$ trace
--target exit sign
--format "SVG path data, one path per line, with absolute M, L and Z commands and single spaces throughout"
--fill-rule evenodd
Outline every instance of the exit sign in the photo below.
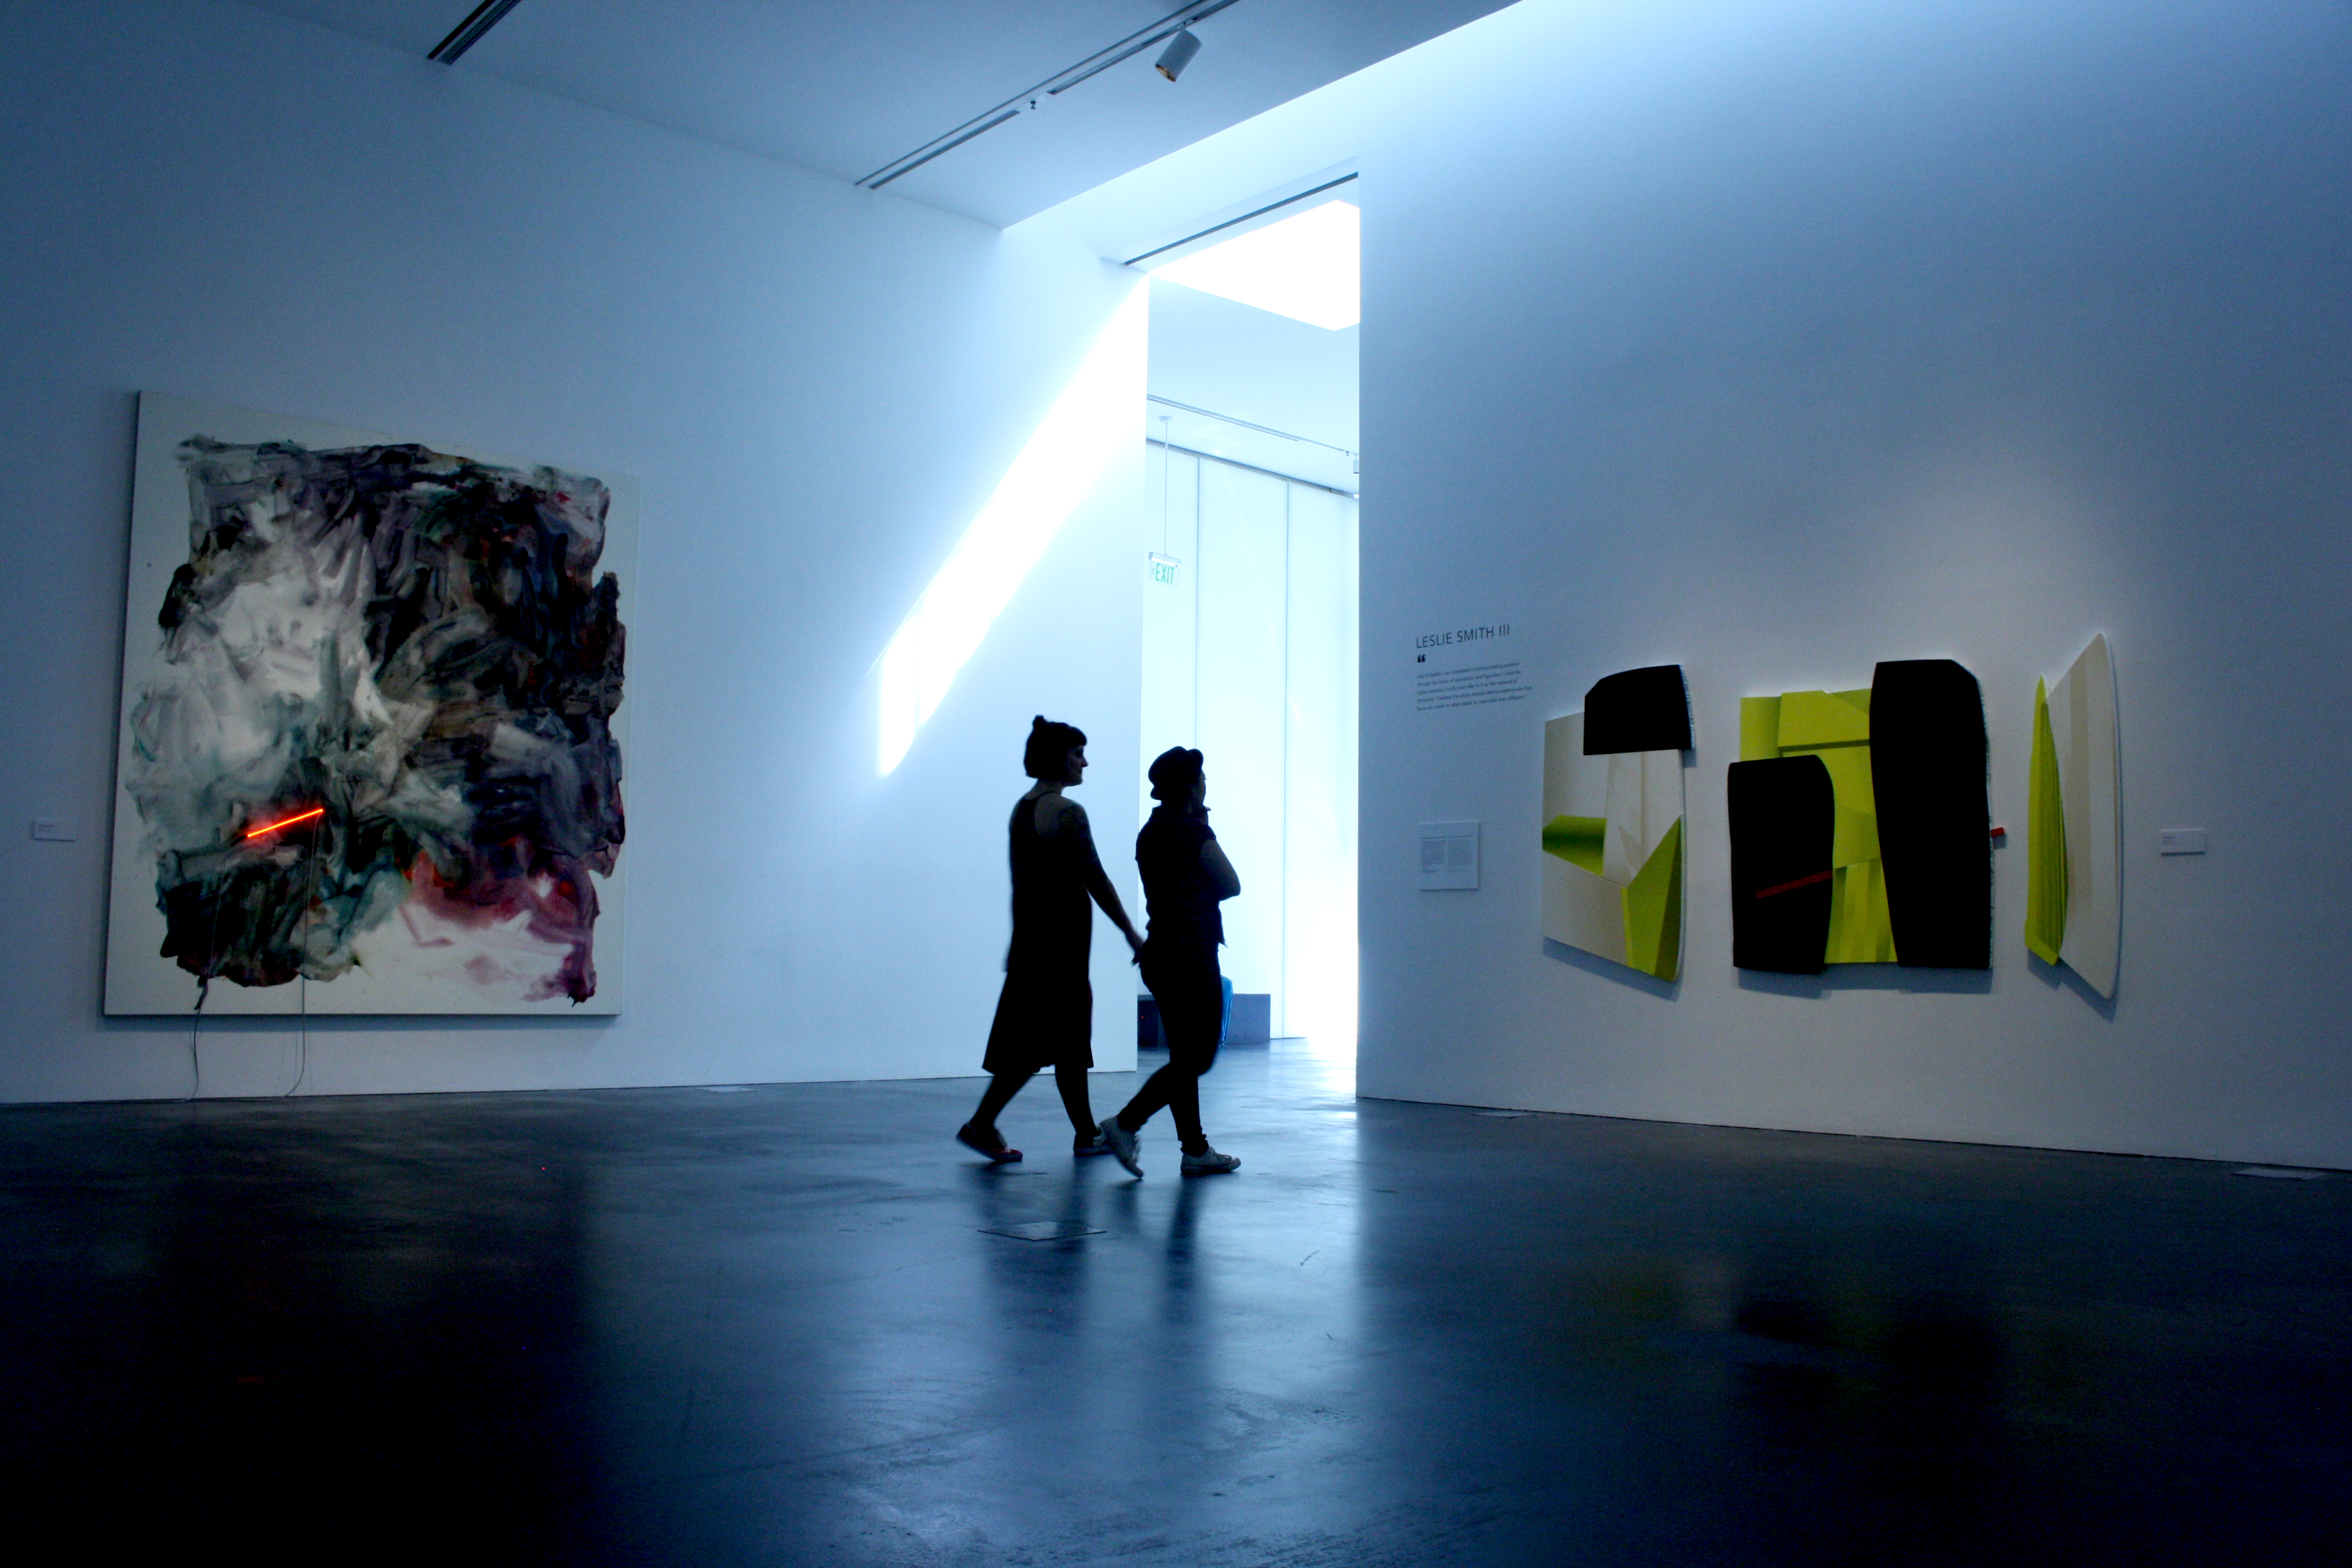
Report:
M 1171 586 L 1176 584 L 1178 569 L 1181 563 L 1179 559 L 1157 552 L 1148 552 L 1147 558 L 1150 579 L 1153 583 Z

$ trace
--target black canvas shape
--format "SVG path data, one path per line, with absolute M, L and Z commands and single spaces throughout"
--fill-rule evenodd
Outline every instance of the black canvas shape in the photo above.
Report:
M 1685 683 L 1679 664 L 1643 668 L 1610 674 L 1594 684 L 1586 694 L 1583 753 L 1591 755 L 1666 750 L 1690 750 L 1693 744 Z
M 1805 755 L 1731 763 L 1727 776 L 1733 910 L 1733 963 L 1742 969 L 1814 974 L 1823 970 L 1832 905 L 1835 814 L 1833 787 L 1828 770 L 1818 756 Z
M 1875 666 L 1870 709 L 1871 755 L 1878 828 L 1896 961 L 1905 966 L 1990 969 L 1991 934 L 1991 858 L 1986 773 L 1987 742 L 1979 686 L 1971 672 L 1952 660 L 1885 661 Z

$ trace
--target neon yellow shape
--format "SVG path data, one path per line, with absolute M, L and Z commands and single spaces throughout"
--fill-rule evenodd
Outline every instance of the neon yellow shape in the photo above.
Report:
M 2024 935 L 2028 949 L 2049 964 L 2058 964 L 2066 925 L 2069 878 L 2063 792 L 2046 683 L 2037 679 L 2029 780 L 2027 905 Z
M 1622 889 L 1627 964 L 1667 982 L 1678 978 L 1681 925 L 1684 818 L 1678 817 L 1657 845 L 1632 882 Z
M 1768 760 L 1783 756 L 1811 754 L 1820 758 L 1832 779 L 1833 805 L 1832 910 L 1824 957 L 1829 963 L 1895 962 L 1895 954 L 1876 823 L 1874 788 L 1868 745 L 1870 691 L 1867 688 L 1840 691 L 1798 691 L 1741 700 L 1741 760 Z
M 1826 963 L 1881 963 L 1896 962 L 1882 861 L 1874 858 L 1835 869 L 1833 874 L 1832 911 L 1825 950 Z
M 1874 812 L 1874 794 L 1870 753 L 1867 748 L 1839 746 L 1810 752 L 1822 760 L 1832 782 L 1835 823 L 1832 866 L 1849 866 L 1876 859 L 1881 855 Z
M 1542 837 L 1545 851 L 1597 876 L 1602 875 L 1607 818 L 1562 815 L 1554 817 L 1543 827 Z
M 1800 691 L 1782 694 L 1778 739 L 1781 750 L 1831 746 L 1866 745 L 1869 738 L 1867 693 Z

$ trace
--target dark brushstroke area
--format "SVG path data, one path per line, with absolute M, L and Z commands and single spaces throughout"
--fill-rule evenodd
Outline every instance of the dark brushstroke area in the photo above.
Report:
M 191 549 L 160 610 L 168 676 L 148 684 L 132 720 L 139 763 L 132 786 L 158 854 L 158 900 L 169 928 L 162 952 L 193 975 L 257 987 L 336 977 L 362 961 L 352 944 L 397 918 L 410 922 L 409 941 L 446 946 L 449 931 L 498 931 L 500 947 L 534 955 L 526 1000 L 593 995 L 594 874 L 611 874 L 625 833 L 614 716 L 623 698 L 625 642 L 615 576 L 597 574 L 610 496 L 601 482 L 549 469 L 511 470 L 403 445 L 316 452 L 285 443 L 232 447 L 197 437 L 180 448 L 191 489 Z M 317 805 L 324 816 L 252 838 L 254 828 Z M 467 972 L 490 987 L 513 973 L 482 956 Z
M 1990 968 L 1991 875 L 1986 733 L 1979 687 L 1971 672 L 1950 659 L 1886 661 L 1876 665 L 1872 687 L 1870 743 L 1881 850 L 1897 962 L 1906 967 Z

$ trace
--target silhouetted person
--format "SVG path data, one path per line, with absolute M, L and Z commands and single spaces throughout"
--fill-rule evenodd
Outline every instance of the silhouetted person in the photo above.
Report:
M 1050 1065 L 1074 1131 L 1074 1153 L 1085 1156 L 1107 1152 L 1092 1119 L 1087 1076 L 1092 1063 L 1089 964 L 1092 911 L 1088 899 L 1097 901 L 1139 955 L 1144 945 L 1099 862 L 1085 812 L 1061 792 L 1084 779 L 1086 737 L 1080 730 L 1036 717 L 1024 751 L 1024 771 L 1037 782 L 1015 805 L 1009 824 L 1013 926 L 1004 980 L 982 1066 L 993 1077 L 972 1117 L 957 1133 L 958 1141 L 997 1162 L 1019 1161 L 1023 1154 L 1005 1144 L 994 1118 L 1037 1070 Z
M 1146 897 L 1150 936 L 1140 956 L 1143 977 L 1156 1000 L 1170 1051 L 1169 1061 L 1149 1079 L 1126 1108 L 1099 1125 L 1102 1141 L 1133 1175 L 1142 1176 L 1136 1135 L 1160 1107 L 1170 1108 L 1181 1140 L 1182 1175 L 1223 1173 L 1239 1169 L 1238 1158 L 1213 1151 L 1201 1129 L 1197 1079 L 1213 1065 L 1223 1024 L 1223 984 L 1216 952 L 1223 939 L 1219 904 L 1241 892 L 1240 879 L 1208 826 L 1202 752 L 1179 746 L 1161 753 L 1149 770 L 1156 807 L 1138 837 L 1137 855 Z

